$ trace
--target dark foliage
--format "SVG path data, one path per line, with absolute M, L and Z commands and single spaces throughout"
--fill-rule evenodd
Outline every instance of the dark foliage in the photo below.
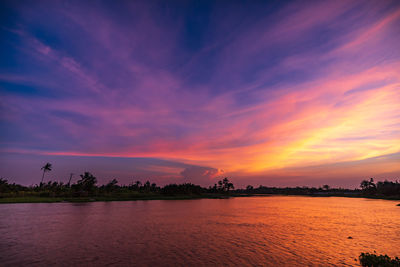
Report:
M 46 163 L 42 168 L 41 166 L 41 170 L 43 170 L 43 173 L 40 184 L 42 184 L 44 179 L 45 172 L 48 172 L 52 170 L 52 164 L 50 163 Z
M 400 267 L 400 258 L 397 257 L 393 258 L 388 257 L 390 256 L 384 255 L 377 255 L 370 253 L 362 253 L 359 257 L 359 259 L 361 266 L 370 267 Z
M 377 193 L 377 189 L 373 178 L 370 178 L 370 180 L 363 180 L 360 185 L 361 188 L 364 194 L 369 195 L 373 195 Z
M 400 183 L 397 181 L 394 182 L 385 180 L 386 181 L 379 181 L 379 182 L 375 184 L 373 178 L 370 178 L 370 180 L 363 180 L 360 185 L 362 189 L 363 194 L 367 195 L 390 196 L 400 196 Z
M 220 194 L 229 194 L 234 188 L 234 186 L 227 177 L 219 181 L 215 186 L 208 189 L 200 186 L 189 183 L 177 184 L 169 184 L 163 187 L 159 187 L 154 183 L 147 181 L 143 184 L 140 180 L 127 185 L 119 185 L 117 179 L 113 179 L 104 185 L 97 186 L 97 178 L 89 172 L 85 172 L 76 183 L 70 185 L 72 174 L 67 184 L 55 181 L 42 182 L 38 185 L 27 187 L 15 184 L 10 184 L 4 179 L 0 179 L 0 197 L 28 197 L 32 196 L 41 197 L 64 197 L 68 198 L 77 197 L 110 197 L 120 199 L 140 198 L 145 196 L 160 195 L 172 196 L 177 195 L 194 195 L 211 194 L 215 193 Z
M 400 184 L 398 181 L 394 182 L 389 181 L 385 180 L 384 182 L 378 182 L 377 185 L 377 193 L 380 194 L 387 196 L 398 195 L 400 195 Z
M 91 193 L 96 189 L 97 179 L 91 173 L 87 172 L 86 171 L 83 175 L 79 175 L 81 176 L 81 179 L 76 182 L 78 183 L 72 186 L 75 190 L 80 191 Z
M 233 191 L 234 187 L 233 182 L 232 184 L 226 176 L 224 179 L 219 181 L 212 187 L 210 186 L 208 190 L 211 192 L 216 193 L 229 193 L 232 188 Z
M 116 179 L 111 180 L 109 183 L 105 184 L 107 185 L 102 185 L 100 188 L 100 190 L 103 190 L 109 193 L 110 192 L 117 191 L 119 189 L 118 182 Z
M 7 193 L 23 191 L 28 191 L 29 189 L 30 188 L 17 184 L 13 183 L 13 184 L 8 183 L 8 180 L 4 179 L 5 178 L 0 178 L 0 193 Z
M 336 188 L 332 188 L 328 185 L 324 185 L 318 188 L 314 187 L 287 187 L 283 188 L 277 187 L 268 187 L 260 185 L 259 187 L 255 188 L 251 185 L 247 185 L 246 189 L 241 189 L 235 190 L 236 193 L 253 194 L 271 194 L 294 195 L 320 195 L 347 196 L 366 196 L 382 198 L 389 197 L 396 198 L 400 198 L 400 183 L 397 181 L 394 182 L 386 180 L 375 183 L 373 177 L 368 180 L 363 180 L 360 185 L 361 190 L 357 189 L 352 190 L 350 189 Z M 215 185 L 214 188 L 218 188 Z
M 167 195 L 189 195 L 194 194 L 199 195 L 205 192 L 206 190 L 200 186 L 189 183 L 185 183 L 183 184 L 170 184 L 165 186 L 161 189 L 161 193 Z
M 55 181 L 42 182 L 38 185 L 28 187 L 16 184 L 10 184 L 5 178 L 0 178 L 0 197 L 14 197 L 29 196 L 52 197 L 84 197 L 91 196 L 101 197 L 101 196 L 125 199 L 134 197 L 160 195 L 167 195 L 171 196 L 178 195 L 229 194 L 234 193 L 235 195 L 274 194 L 288 195 L 343 196 L 367 196 L 383 198 L 400 198 L 400 182 L 382 181 L 375 183 L 373 178 L 367 180 L 363 180 L 360 185 L 361 189 L 355 189 L 331 188 L 328 184 L 318 188 L 314 187 L 297 187 L 293 188 L 287 187 L 284 188 L 260 186 L 256 188 L 249 184 L 245 189 L 235 189 L 233 183 L 226 177 L 216 183 L 208 188 L 204 188 L 200 186 L 189 183 L 177 184 L 169 184 L 163 187 L 159 187 L 155 183 L 136 181 L 128 185 L 119 185 L 117 179 L 112 179 L 106 185 L 97 186 L 97 178 L 89 172 L 85 172 L 76 183 L 71 184 L 72 173 L 67 184 Z M 51 170 L 51 164 L 47 163 L 42 169 L 44 173 Z
M 318 188 L 314 187 L 287 187 L 283 188 L 277 187 L 268 187 L 260 185 L 259 187 L 255 188 L 249 184 L 245 189 L 239 189 L 235 191 L 239 193 L 252 194 L 270 194 L 293 195 L 356 195 L 360 193 L 360 190 L 355 190 L 339 188 L 331 188 L 326 185 L 323 187 Z

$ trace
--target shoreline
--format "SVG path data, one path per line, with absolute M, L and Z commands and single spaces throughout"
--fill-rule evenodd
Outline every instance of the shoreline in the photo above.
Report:
M 341 197 L 354 198 L 377 199 L 395 201 L 399 201 L 400 197 L 369 196 L 355 195 L 338 195 L 332 194 L 318 195 L 312 194 L 308 195 L 300 194 L 302 195 L 290 194 L 232 194 L 228 195 L 214 194 L 206 194 L 202 195 L 175 195 L 171 196 L 161 195 L 143 195 L 132 197 L 110 196 L 77 197 L 42 197 L 32 196 L 10 197 L 0 198 L 0 204 L 36 203 L 75 203 L 98 202 L 125 201 L 152 200 L 177 200 L 212 199 L 226 199 L 236 197 L 260 197 L 283 196 L 323 197 Z M 400 206 L 400 202 L 399 204 L 396 206 Z
M 75 203 L 98 202 L 124 201 L 154 200 L 181 200 L 204 199 L 225 199 L 233 196 L 221 195 L 179 195 L 173 196 L 153 195 L 146 196 L 128 197 L 106 196 L 80 197 L 38 197 L 34 196 L 22 197 L 14 197 L 0 198 L 0 204 L 37 203 Z

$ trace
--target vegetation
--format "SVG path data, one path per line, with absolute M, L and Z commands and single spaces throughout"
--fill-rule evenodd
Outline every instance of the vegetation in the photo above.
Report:
M 43 183 L 45 172 L 48 172 L 52 170 L 52 164 L 48 163 L 47 163 L 40 169 L 43 170 L 43 174 L 42 176 L 41 183 Z
M 234 189 L 234 185 L 227 179 L 229 178 L 224 178 L 223 180 L 217 181 L 219 182 L 212 187 L 210 186 L 208 190 L 211 192 L 218 193 L 228 193 L 232 188 L 232 190 Z
M 325 196 L 337 196 L 358 197 L 362 197 L 386 199 L 400 199 L 400 182 L 396 181 L 394 182 L 385 180 L 384 182 L 380 181 L 375 184 L 374 179 L 370 178 L 369 180 L 363 180 L 360 185 L 360 189 L 356 189 L 332 188 L 328 185 L 324 185 L 318 188 L 314 187 L 293 187 L 295 188 L 287 187 L 283 188 L 273 187 L 266 187 L 261 185 L 255 189 L 252 185 L 248 185 L 245 189 L 239 189 L 235 191 L 236 193 L 249 194 L 270 194 L 293 195 Z
M 392 196 L 396 195 L 399 196 L 400 194 L 400 182 L 397 181 L 393 182 L 385 180 L 386 181 L 381 181 L 375 184 L 373 178 L 370 178 L 370 180 L 363 180 L 360 185 L 365 195 L 373 195 Z
M 359 257 L 359 259 L 361 266 L 370 267 L 400 267 L 400 258 L 397 257 L 393 258 L 388 257 L 390 256 L 384 255 L 378 255 L 370 253 L 361 253 Z
M 224 198 L 228 196 L 234 187 L 227 177 L 221 180 L 213 187 L 205 188 L 190 183 L 176 184 L 169 184 L 163 187 L 159 187 L 154 183 L 147 181 L 143 184 L 140 180 L 127 185 L 119 185 L 117 179 L 110 180 L 106 185 L 97 186 L 97 178 L 89 172 L 85 172 L 76 183 L 71 184 L 72 174 L 70 176 L 69 182 L 65 184 L 61 182 L 53 181 L 43 182 L 44 174 L 52 169 L 52 165 L 48 163 L 41 168 L 43 170 L 42 179 L 39 185 L 29 186 L 24 186 L 13 183 L 9 183 L 6 179 L 0 178 L 0 203 L 33 202 L 50 202 L 71 201 L 75 202 L 88 201 L 134 200 L 141 199 L 187 199 L 204 197 L 211 198 Z
M 350 189 L 338 188 L 331 188 L 325 184 L 323 187 L 315 188 L 317 187 L 283 187 L 285 188 L 279 187 L 268 187 L 260 185 L 260 186 L 255 188 L 251 185 L 247 185 L 246 189 L 239 189 L 234 192 L 246 194 L 269 194 L 292 195 L 300 195 L 323 196 L 352 196 L 361 195 L 361 190 L 356 189 L 354 190 Z
M 0 178 L 0 203 L 21 202 L 43 202 L 72 201 L 116 200 L 155 199 L 182 199 L 206 197 L 209 198 L 236 196 L 246 196 L 275 194 L 286 195 L 329 196 L 366 197 L 375 198 L 400 199 L 400 184 L 398 181 L 392 182 L 387 180 L 375 183 L 373 178 L 361 182 L 360 189 L 356 189 L 332 188 L 328 185 L 324 185 L 318 188 L 314 187 L 297 187 L 293 188 L 287 187 L 283 188 L 262 186 L 256 187 L 249 185 L 244 189 L 235 189 L 233 184 L 227 177 L 220 180 L 212 186 L 206 188 L 189 183 L 177 184 L 169 184 L 161 187 L 147 180 L 143 185 L 141 181 L 136 181 L 128 185 L 119 185 L 117 179 L 112 179 L 106 184 L 101 186 L 97 185 L 97 178 L 89 172 L 80 175 L 80 179 L 71 184 L 73 174 L 71 173 L 67 185 L 61 182 L 53 181 L 43 182 L 45 173 L 52 170 L 52 163 L 46 163 L 41 169 L 43 172 L 41 181 L 39 185 L 29 186 L 24 186 L 13 183 L 9 183 L 6 179 Z

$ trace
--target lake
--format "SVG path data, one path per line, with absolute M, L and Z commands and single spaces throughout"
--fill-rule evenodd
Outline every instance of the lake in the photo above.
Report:
M 223 199 L 179 200 L 163 200 L 114 202 L 27 204 L 0 204 L 0 265 L 5 266 L 163 266 L 358 266 L 358 257 L 361 252 L 376 252 L 400 257 L 400 208 L 395 201 L 354 198 L 324 197 L 271 196 Z

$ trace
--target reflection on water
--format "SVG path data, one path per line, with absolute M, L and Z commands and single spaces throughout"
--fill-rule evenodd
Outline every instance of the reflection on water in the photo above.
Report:
M 105 265 L 126 266 L 258 266 L 262 265 L 277 266 L 327 266 L 331 265 L 348 266 L 358 266 L 356 259 L 361 252 L 375 250 L 392 256 L 400 254 L 400 207 L 396 207 L 396 202 L 379 200 L 339 198 L 282 197 L 265 197 L 164 201 L 102 202 L 76 204 L 64 203 L 42 204 L 10 204 L 0 205 L 0 264 L 18 266 L 22 265 L 37 266 L 59 265 L 64 266 L 88 265 L 93 266 Z

